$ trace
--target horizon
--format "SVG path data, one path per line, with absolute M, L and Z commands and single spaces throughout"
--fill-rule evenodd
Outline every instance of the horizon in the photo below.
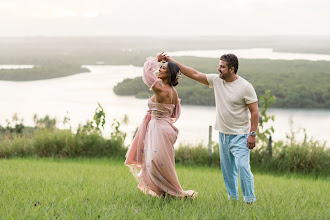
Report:
M 301 35 L 291 34 L 293 35 L 286 34 L 288 35 L 282 34 L 284 35 L 271 35 L 273 34 L 267 35 L 166 35 L 168 36 L 160 35 L 86 35 L 33 35 L 15 35 L 1 36 L 0 34 L 0 38 L 70 38 L 83 37 L 81 38 L 88 37 L 98 37 L 103 38 L 112 37 L 116 38 L 120 37 L 127 38 L 135 38 L 133 37 L 142 38 L 187 38 L 185 37 L 193 38 L 205 38 L 226 37 L 231 37 L 242 38 L 246 37 L 257 38 L 279 38 L 283 37 L 294 38 L 309 38 L 313 37 L 318 38 L 323 38 L 330 37 L 330 32 L 329 34 L 319 35 L 315 34 L 307 35 L 308 34 Z

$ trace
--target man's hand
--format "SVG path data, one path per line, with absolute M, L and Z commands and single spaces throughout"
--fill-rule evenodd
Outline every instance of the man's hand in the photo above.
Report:
M 167 55 L 165 56 L 166 62 L 170 62 L 168 61 L 174 62 L 174 59 L 171 57 Z
M 249 136 L 247 142 L 248 142 L 247 145 L 248 148 L 252 150 L 255 146 L 256 141 L 256 137 L 254 137 L 250 135 Z
M 156 58 L 157 58 L 158 62 L 162 62 L 161 61 L 165 62 L 166 60 L 166 56 L 168 55 L 164 52 L 162 52 L 158 54 Z

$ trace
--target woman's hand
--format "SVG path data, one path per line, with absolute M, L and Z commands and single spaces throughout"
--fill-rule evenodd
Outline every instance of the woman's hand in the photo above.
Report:
M 167 54 L 164 52 L 162 52 L 158 54 L 156 58 L 157 58 L 158 62 L 162 62 L 160 61 L 165 62 L 166 62 L 166 58 Z

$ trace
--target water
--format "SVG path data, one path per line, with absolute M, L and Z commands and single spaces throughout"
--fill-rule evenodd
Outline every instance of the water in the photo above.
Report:
M 251 49 L 230 49 L 222 50 L 224 49 L 214 50 L 201 50 L 185 51 L 167 52 L 171 56 L 189 56 L 202 57 L 215 58 L 219 58 L 222 54 L 231 53 L 235 54 L 238 58 L 251 59 L 261 59 L 284 60 L 303 60 L 316 61 L 321 60 L 326 61 L 330 61 L 330 55 L 322 54 L 313 54 L 297 53 L 275 52 L 270 48 L 253 48 Z
M 30 69 L 34 68 L 34 65 L 0 65 L 0 69 Z
M 92 71 L 89 73 L 83 73 L 61 78 L 46 80 L 23 82 L 16 82 L 0 81 L 0 101 L 1 99 L 0 123 L 3 127 L 6 124 L 4 120 L 11 117 L 14 113 L 18 113 L 19 117 L 24 118 L 24 123 L 28 125 L 34 125 L 32 116 L 36 113 L 39 117 L 43 117 L 47 114 L 58 119 L 58 127 L 62 128 L 71 126 L 74 130 L 78 127 L 79 123 L 84 124 L 88 119 L 92 119 L 99 101 L 105 110 L 107 122 L 104 135 L 109 137 L 111 122 L 115 118 L 121 121 L 126 114 L 130 122 L 126 125 L 122 124 L 121 129 L 128 133 L 127 143 L 129 143 L 136 128 L 141 122 L 147 109 L 147 99 L 136 99 L 133 97 L 124 97 L 115 95 L 112 90 L 114 85 L 126 78 L 131 78 L 142 75 L 142 67 L 127 66 L 84 66 Z M 289 118 L 292 117 L 295 124 L 295 131 L 299 128 L 305 128 L 308 135 L 320 140 L 330 142 L 330 110 L 299 110 L 272 109 L 268 112 L 275 115 L 276 119 L 274 125 L 275 129 L 275 133 L 273 137 L 275 141 L 286 138 L 286 134 L 290 133 Z M 202 142 L 207 143 L 208 137 L 208 126 L 214 124 L 215 116 L 215 107 L 197 106 L 190 106 L 184 105 L 182 108 L 182 114 L 176 125 L 179 129 L 179 135 L 176 146 L 181 142 L 196 143 Z M 62 121 L 65 116 L 70 118 L 70 125 L 63 125 Z M 213 140 L 218 142 L 218 135 L 216 131 L 213 131 Z M 301 140 L 303 137 L 302 133 L 297 137 Z

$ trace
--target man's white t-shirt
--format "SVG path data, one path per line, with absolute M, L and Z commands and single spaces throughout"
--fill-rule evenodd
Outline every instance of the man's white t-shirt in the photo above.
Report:
M 246 80 L 239 76 L 238 79 L 231 82 L 227 82 L 220 78 L 218 74 L 206 74 L 208 83 L 210 88 L 214 88 L 216 108 L 216 116 L 215 129 L 225 134 L 246 134 L 250 133 L 250 113 L 247 105 L 258 101 L 256 93 L 252 85 Z

